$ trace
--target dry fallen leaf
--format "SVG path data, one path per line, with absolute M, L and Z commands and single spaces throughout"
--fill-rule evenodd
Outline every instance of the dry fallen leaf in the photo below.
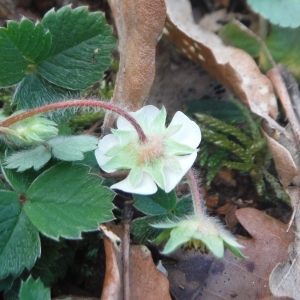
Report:
M 129 272 L 130 280 L 130 300 L 136 300 L 140 299 L 147 300 L 171 300 L 169 292 L 169 282 L 166 276 L 160 271 L 156 267 L 153 261 L 151 253 L 147 247 L 143 245 L 131 245 L 130 248 Z M 103 289 L 101 299 L 104 300 L 114 300 L 123 299 L 122 279 L 125 280 L 121 274 L 123 274 L 122 265 L 122 253 L 117 250 L 114 246 L 111 240 L 106 237 L 104 237 L 106 256 L 106 264 L 107 264 Z M 117 235 L 121 237 L 122 235 L 122 226 L 111 226 L 107 227 Z
M 166 11 L 164 0 L 154 0 L 150 1 L 142 0 L 109 0 L 109 2 L 118 32 L 119 39 L 119 50 L 120 54 L 119 69 L 116 80 L 116 84 L 112 100 L 112 103 L 125 108 L 130 111 L 135 111 L 141 108 L 147 98 L 154 80 L 155 70 L 155 48 L 165 23 Z M 105 119 L 103 127 L 104 133 L 107 133 L 113 125 L 115 118 L 114 114 L 107 113 Z
M 271 295 L 268 282 L 269 275 L 276 264 L 285 261 L 288 257 L 287 251 L 289 244 L 293 241 L 294 237 L 293 232 L 286 233 L 287 225 L 282 223 L 260 211 L 250 208 L 238 209 L 236 213 L 241 223 L 251 235 L 252 239 L 238 238 L 239 243 L 246 247 L 241 251 L 248 258 L 242 259 L 237 258 L 227 250 L 223 259 L 215 259 L 212 255 L 180 249 L 173 254 L 172 258 L 176 259 L 178 263 L 174 265 L 164 265 L 168 271 L 171 288 L 171 292 L 179 299 L 207 299 L 211 300 L 230 299 L 248 300 L 277 299 Z
M 276 100 L 270 80 L 260 72 L 254 60 L 247 53 L 242 50 L 226 46 L 222 43 L 221 39 L 216 35 L 203 29 L 193 21 L 191 6 L 190 1 L 186 0 L 165 0 L 167 7 L 167 19 L 164 33 L 191 59 L 200 64 L 211 74 L 241 99 L 244 103 L 248 105 L 253 112 L 265 118 L 269 116 L 275 118 L 278 112 Z
M 297 238 L 296 238 L 294 243 L 290 245 L 288 250 L 289 254 L 289 261 L 285 263 L 279 263 L 274 269 L 270 277 L 270 288 L 273 294 L 279 297 L 283 296 L 287 296 L 297 300 L 300 299 L 300 242 L 297 232 L 296 234 Z M 299 203 L 300 193 L 299 187 L 289 187 L 287 190 L 291 198 L 293 203 Z M 300 210 L 295 207 L 295 221 L 297 228 L 300 228 Z

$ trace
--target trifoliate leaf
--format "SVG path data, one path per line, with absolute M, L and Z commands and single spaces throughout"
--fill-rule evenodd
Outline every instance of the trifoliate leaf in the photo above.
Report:
M 13 154 L 5 159 L 4 162 L 5 168 L 10 169 L 17 169 L 18 172 L 22 172 L 30 168 L 33 168 L 34 170 L 38 170 L 42 168 L 51 158 L 51 153 L 50 149 L 43 145 L 40 145 L 35 148 L 27 150 L 20 151 Z
M 10 275 L 19 275 L 25 268 L 30 269 L 34 264 L 37 258 L 40 254 L 40 241 L 38 231 L 25 214 L 17 194 L 9 191 L 0 191 L 0 278 L 4 278 Z
M 297 0 L 262 0 L 264 1 L 258 0 L 247 0 L 252 9 L 274 24 L 283 27 L 290 27 L 294 28 L 300 26 L 300 17 L 299 19 L 300 11 L 300 2 Z
M 158 189 L 158 190 L 155 194 L 151 195 L 143 195 L 133 194 L 135 202 L 134 206 L 138 209 L 144 213 L 148 215 L 156 215 L 165 214 L 169 211 L 173 210 L 175 207 L 177 199 L 174 190 L 173 190 L 169 193 L 165 193 L 162 189 Z
M 110 66 L 111 61 L 110 54 L 115 45 L 115 41 L 111 34 L 111 29 L 105 22 L 105 18 L 103 14 L 99 12 L 88 13 L 87 7 L 79 7 L 72 10 L 70 6 L 65 6 L 56 12 L 52 8 L 44 17 L 41 24 L 50 31 L 52 36 L 52 42 L 48 57 L 49 59 L 37 67 L 38 72 L 47 80 L 59 86 L 70 89 L 83 89 L 102 78 L 103 71 Z
M 114 197 L 114 193 L 109 189 L 101 185 L 102 179 L 98 176 L 88 173 L 89 169 L 88 167 L 78 164 L 73 165 L 69 163 L 59 163 L 43 173 L 35 180 L 26 193 L 26 201 L 24 205 L 24 209 L 27 215 L 34 225 L 45 235 L 56 240 L 60 237 L 75 239 L 80 237 L 82 231 L 93 231 L 98 229 L 98 224 L 109 221 L 113 219 L 113 215 L 111 211 L 113 207 L 112 201 Z
M 19 295 L 19 300 L 32 300 L 36 299 L 41 300 L 50 300 L 50 289 L 45 287 L 41 280 L 37 278 L 36 282 L 31 276 L 25 281 L 27 282 L 22 282 Z
M 51 102 L 74 97 L 75 93 L 78 97 L 78 91 L 88 87 L 102 78 L 104 70 L 108 68 L 111 62 L 110 54 L 114 47 L 116 41 L 111 35 L 111 28 L 106 24 L 104 15 L 100 12 L 88 13 L 87 7 L 79 7 L 72 10 L 70 6 L 66 6 L 56 12 L 52 10 L 47 13 L 41 23 L 34 24 L 24 17 L 20 24 L 10 21 L 7 28 L 0 28 L 0 86 L 4 87 L 13 85 L 23 80 L 17 89 L 15 96 L 19 108 L 27 108 L 40 106 L 51 98 Z
M 69 161 L 83 160 L 84 158 L 83 153 L 96 149 L 98 143 L 98 139 L 92 136 L 86 135 L 81 135 L 77 136 L 58 137 L 49 141 L 48 142 L 52 149 L 53 156 L 60 160 Z

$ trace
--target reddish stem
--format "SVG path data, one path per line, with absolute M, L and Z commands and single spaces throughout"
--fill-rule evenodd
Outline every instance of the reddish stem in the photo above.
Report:
M 191 167 L 187 173 L 186 175 L 188 180 L 189 188 L 190 186 L 190 191 L 192 196 L 194 211 L 195 214 L 199 216 L 203 215 L 204 213 L 202 205 L 202 197 L 199 191 L 199 190 L 196 178 L 194 172 L 194 171 Z
M 146 142 L 147 138 L 142 128 L 132 116 L 124 110 L 110 103 L 96 100 L 91 100 L 87 99 L 83 100 L 74 100 L 70 100 L 59 102 L 54 103 L 33 109 L 12 117 L 11 117 L 0 123 L 0 127 L 7 127 L 17 122 L 35 115 L 44 113 L 49 111 L 66 108 L 73 107 L 99 107 L 108 110 L 112 111 L 122 116 L 131 123 L 137 132 L 139 136 L 140 142 Z

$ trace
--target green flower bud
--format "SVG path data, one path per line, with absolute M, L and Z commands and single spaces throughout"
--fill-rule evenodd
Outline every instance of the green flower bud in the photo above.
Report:
M 35 145 L 53 138 L 58 135 L 58 129 L 56 123 L 41 116 L 34 116 L 29 118 L 28 118 L 15 123 L 8 127 L 1 127 L 0 130 L 2 137 L 6 142 L 11 143 L 17 146 L 30 146 Z M 19 114 L 19 112 L 14 114 Z
M 225 230 L 222 224 L 215 218 L 209 217 L 206 215 L 195 215 L 181 220 L 175 221 L 168 220 L 163 223 L 153 224 L 152 226 L 156 228 L 161 228 L 166 229 L 154 240 L 157 244 L 169 238 L 162 253 L 164 254 L 168 254 L 174 251 L 183 245 L 200 250 L 207 249 L 213 253 L 218 259 L 224 256 L 224 246 L 225 246 L 238 257 L 243 258 L 243 254 L 238 249 L 243 247 L 238 243 L 233 235 L 229 231 Z

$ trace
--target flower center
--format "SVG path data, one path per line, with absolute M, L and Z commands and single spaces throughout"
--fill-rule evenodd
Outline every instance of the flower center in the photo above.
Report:
M 164 140 L 163 136 L 159 135 L 152 135 L 148 136 L 147 137 L 147 141 L 138 145 L 138 163 L 141 164 L 146 164 L 151 163 L 160 158 L 164 156 L 165 145 L 164 144 Z

